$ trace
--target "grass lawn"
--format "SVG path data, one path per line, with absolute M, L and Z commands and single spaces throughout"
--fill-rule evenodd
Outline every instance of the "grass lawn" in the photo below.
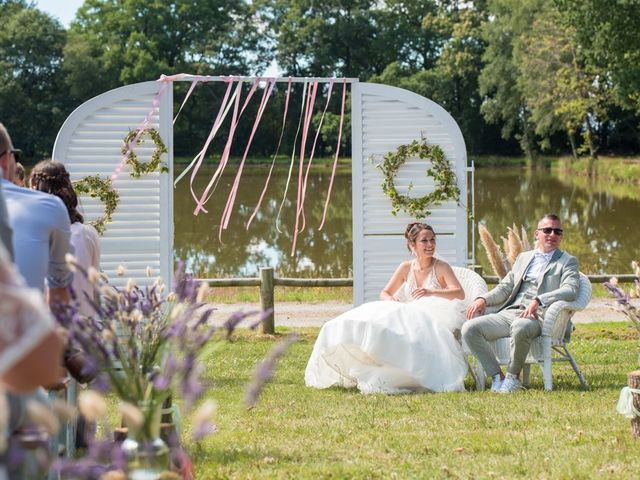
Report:
M 264 336 L 241 330 L 232 342 L 222 344 L 206 361 L 206 379 L 210 397 L 218 403 L 217 419 L 218 433 L 199 444 L 187 443 L 200 479 L 231 478 L 559 478 L 567 479 L 637 478 L 640 471 L 640 442 L 632 439 L 628 420 L 617 414 L 615 408 L 620 388 L 626 384 L 626 373 L 638 367 L 638 336 L 626 323 L 607 324 L 578 325 L 570 346 L 591 388 L 581 392 L 577 378 L 569 366 L 564 364 L 554 366 L 554 392 L 543 392 L 540 369 L 533 367 L 531 389 L 512 395 L 498 395 L 487 392 L 399 395 L 361 395 L 357 391 L 339 389 L 317 390 L 304 387 L 303 372 L 317 334 L 317 329 L 301 329 L 301 338 L 282 360 L 274 380 L 267 387 L 257 407 L 248 412 L 243 405 L 244 389 L 255 366 L 277 340 L 277 336 Z M 186 418 L 185 439 L 188 435 L 189 422 Z

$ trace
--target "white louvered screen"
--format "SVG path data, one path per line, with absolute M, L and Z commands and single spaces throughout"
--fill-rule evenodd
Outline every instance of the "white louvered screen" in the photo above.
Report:
M 101 269 L 110 276 L 112 284 L 122 286 L 130 277 L 140 286 L 149 285 L 159 274 L 169 286 L 172 277 L 173 227 L 173 201 L 171 183 L 173 164 L 172 89 L 169 85 L 161 98 L 159 110 L 151 117 L 149 126 L 158 130 L 169 152 L 162 157 L 162 161 L 170 169 L 169 173 L 152 173 L 136 179 L 131 177 L 126 165 L 113 185 L 120 195 L 120 202 L 113 216 L 113 222 L 106 225 L 106 230 L 101 239 Z M 151 110 L 153 99 L 160 87 L 159 82 L 145 82 L 115 89 L 93 98 L 79 107 L 67 118 L 58 135 L 53 149 L 53 158 L 64 163 L 70 173 L 73 182 L 89 175 L 98 175 L 105 179 L 109 179 L 122 158 L 121 150 L 124 138 L 130 130 L 138 128 Z M 105 207 L 99 201 L 83 195 L 80 199 L 82 212 L 86 222 L 102 216 Z M 139 162 L 148 162 L 155 147 L 153 141 L 145 135 L 144 142 L 135 149 Z M 118 265 L 126 266 L 127 274 L 121 278 L 115 274 Z M 147 267 L 151 267 L 153 275 L 150 279 L 146 274 Z
M 429 143 L 440 145 L 455 170 L 461 192 L 461 207 L 453 201 L 431 209 L 433 214 L 422 221 L 431 224 L 438 235 L 437 256 L 454 265 L 465 266 L 468 260 L 467 249 L 467 160 L 465 144 L 459 127 L 450 115 L 436 103 L 406 90 L 379 84 L 359 83 L 353 85 L 352 96 L 353 171 L 354 304 L 358 305 L 366 301 L 376 300 L 380 292 L 400 262 L 409 258 L 403 233 L 406 226 L 413 219 L 403 212 L 394 217 L 391 213 L 391 202 L 382 192 L 383 175 L 375 166 L 386 152 L 394 151 L 398 146 L 426 136 Z M 421 197 L 434 189 L 433 179 L 425 175 L 429 162 L 419 159 L 409 159 L 395 177 L 396 188 L 401 192 L 407 192 L 411 184 L 411 197 Z

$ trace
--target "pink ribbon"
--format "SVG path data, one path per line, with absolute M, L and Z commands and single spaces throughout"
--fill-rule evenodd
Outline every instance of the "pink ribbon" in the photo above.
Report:
M 228 102 L 230 92 L 233 86 L 233 80 L 228 81 L 228 85 L 219 110 L 208 136 L 201 150 L 194 159 L 195 165 L 190 177 L 190 189 L 192 196 L 197 203 L 198 199 L 193 187 L 194 180 L 204 159 L 210 144 L 220 127 L 224 119 L 224 112 L 227 106 L 227 100 Z M 191 166 L 193 161 L 178 178 L 174 184 L 177 183 Z M 237 89 L 242 85 L 239 81 Z
M 314 156 L 316 145 L 319 137 L 326 113 L 328 107 L 330 102 L 333 87 L 334 79 L 330 79 L 327 94 L 327 98 L 319 124 L 316 133 L 309 158 L 304 178 L 302 192 L 302 199 L 300 205 L 300 213 L 302 217 L 302 224 L 300 228 L 300 231 L 304 230 L 306 224 L 304 212 L 304 203 L 306 195 L 307 182 L 310 169 Z
M 217 181 L 220 177 L 225 168 L 229 158 L 231 147 L 236 129 L 240 118 L 253 95 L 261 79 L 258 76 L 255 80 L 246 98 L 241 110 L 238 112 L 240 97 L 240 95 L 237 96 L 234 105 L 234 110 L 228 138 L 216 172 L 215 172 L 201 197 L 198 201 L 193 215 L 197 215 L 201 210 L 208 213 L 203 207 L 208 201 L 215 190 L 214 184 L 217 185 Z
M 300 115 L 294 139 L 289 169 L 282 200 L 278 212 L 276 219 L 276 229 L 280 234 L 282 232 L 279 227 L 279 222 L 283 206 L 285 204 L 290 183 L 295 159 L 296 149 L 298 138 L 305 114 L 304 106 L 308 84 L 308 83 L 305 79 L 303 86 L 301 105 Z
M 288 111 L 292 81 L 291 76 L 289 78 L 285 101 L 281 133 L 272 161 L 266 181 L 259 199 L 254 210 L 247 223 L 246 228 L 248 230 L 260 207 L 269 184 L 270 180 L 277 156 L 278 155 L 282 140 L 285 131 L 285 127 Z
M 198 82 L 198 80 L 194 80 L 191 84 L 189 89 L 178 111 L 173 120 L 173 124 L 175 125 L 175 123 L 182 110 L 193 91 Z
M 302 141 L 301 139 L 299 166 L 298 179 L 298 187 L 296 209 L 296 218 L 294 230 L 294 234 L 291 252 L 291 256 L 294 256 L 299 230 L 302 200 L 304 160 L 304 156 L 309 126 L 312 116 L 318 84 L 318 82 L 312 82 L 310 90 L 307 93 L 307 99 L 305 103 L 305 116 L 303 126 Z
M 344 114 L 346 94 L 347 87 L 346 78 L 343 81 L 343 90 L 342 95 L 341 114 L 339 124 L 339 133 L 336 147 L 336 151 L 329 185 L 328 190 L 327 196 L 324 207 L 323 214 L 320 226 L 319 225 L 318 230 L 322 229 L 325 222 L 328 208 L 329 201 L 331 196 L 332 188 L 335 176 L 340 147 L 341 145 L 342 131 L 344 119 Z
M 267 87 L 265 87 L 263 94 L 257 113 L 256 118 L 241 161 L 237 172 L 223 213 L 219 230 L 219 239 L 222 243 L 222 231 L 227 229 L 228 224 L 236 197 L 240 179 L 247 156 L 253 139 L 267 104 L 275 85 L 275 79 L 270 79 Z

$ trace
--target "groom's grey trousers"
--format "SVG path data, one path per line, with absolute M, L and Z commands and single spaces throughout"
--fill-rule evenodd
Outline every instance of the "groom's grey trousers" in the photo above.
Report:
M 483 367 L 488 376 L 492 376 L 502 371 L 489 342 L 504 337 L 511 336 L 511 349 L 510 362 L 507 368 L 507 372 L 518 376 L 524 365 L 532 341 L 542 333 L 542 322 L 531 318 L 518 318 L 519 314 L 524 310 L 524 306 L 515 305 L 494 313 L 485 315 L 466 321 L 462 327 L 462 335 L 467 345 Z
M 497 312 L 485 315 L 469 320 L 463 324 L 461 333 L 466 344 L 481 364 L 488 376 L 493 376 L 501 371 L 499 364 L 489 342 L 504 337 L 511 337 L 511 344 L 510 361 L 506 371 L 514 375 L 519 375 L 527 357 L 532 340 L 540 335 L 542 331 L 542 322 L 531 318 L 518 318 L 520 314 L 536 295 L 537 286 L 535 279 L 524 279 L 511 305 Z M 539 315 L 544 314 L 543 309 L 539 309 Z

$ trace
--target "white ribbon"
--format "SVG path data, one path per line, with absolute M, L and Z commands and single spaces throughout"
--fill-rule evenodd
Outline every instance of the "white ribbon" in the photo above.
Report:
M 621 391 L 617 406 L 617 412 L 623 415 L 627 418 L 631 419 L 635 417 L 640 417 L 640 412 L 635 407 L 633 403 L 633 393 L 640 394 L 640 389 L 635 389 L 628 387 L 624 387 Z

